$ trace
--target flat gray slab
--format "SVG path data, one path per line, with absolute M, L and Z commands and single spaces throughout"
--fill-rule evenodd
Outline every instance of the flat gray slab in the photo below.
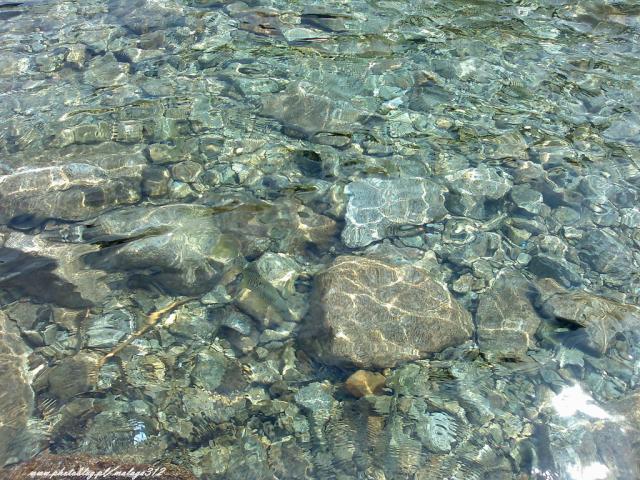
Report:
M 444 205 L 444 188 L 432 181 L 420 178 L 402 178 L 390 179 L 369 178 L 353 182 L 346 187 L 345 191 L 349 197 L 345 217 L 345 227 L 342 233 L 342 239 L 346 246 L 354 248 L 363 247 L 373 242 L 393 235 L 396 227 L 407 225 L 421 225 L 442 218 L 446 213 Z

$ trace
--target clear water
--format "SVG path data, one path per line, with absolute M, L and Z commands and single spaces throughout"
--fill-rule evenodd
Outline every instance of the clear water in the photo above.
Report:
M 177 464 L 203 479 L 640 479 L 640 359 L 640 207 L 640 8 L 631 1 L 329 1 L 69 1 L 0 2 L 0 463 L 7 469 L 40 454 L 106 456 L 136 464 Z M 427 318 L 406 342 L 434 342 L 443 348 L 394 358 L 406 345 L 392 342 L 397 315 L 388 317 L 388 337 L 329 331 L 359 346 L 342 357 L 310 346 L 325 310 L 367 323 L 380 302 L 421 305 Z M 346 309 L 340 290 L 322 295 L 319 281 L 336 257 L 383 260 L 393 271 L 416 268 L 432 282 L 427 290 L 408 287 L 389 301 L 367 293 L 365 302 Z M 473 331 L 452 342 L 449 309 L 435 317 L 427 312 L 447 291 Z M 344 385 L 357 367 L 384 375 L 384 386 L 360 399 Z M 372 363 L 366 356 L 379 348 L 392 352 Z M 365 269 L 363 285 L 385 278 Z

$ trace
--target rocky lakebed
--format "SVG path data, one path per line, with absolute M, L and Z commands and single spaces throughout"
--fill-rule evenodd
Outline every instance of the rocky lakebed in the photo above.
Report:
M 49 0 L 0 3 L 0 477 L 20 480 L 44 465 L 172 465 L 165 479 L 632 480 L 640 477 L 640 9 L 632 1 L 505 0 L 496 2 L 421 0 L 294 1 L 276 0 Z

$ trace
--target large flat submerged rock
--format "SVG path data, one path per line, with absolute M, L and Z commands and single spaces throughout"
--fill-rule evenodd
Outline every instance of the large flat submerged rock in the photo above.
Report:
M 443 218 L 447 212 L 444 206 L 444 188 L 430 180 L 418 178 L 401 178 L 389 179 L 367 178 L 353 182 L 347 186 L 345 192 L 349 197 L 345 217 L 345 227 L 342 233 L 342 240 L 348 247 L 355 248 L 366 246 L 374 242 L 393 235 L 394 229 L 404 226 L 418 226 Z
M 139 178 L 111 178 L 105 170 L 96 166 L 78 163 L 63 165 L 21 169 L 9 175 L 0 176 L 0 223 L 5 223 L 20 217 L 40 219 L 56 218 L 66 221 L 75 221 L 84 220 L 101 214 L 118 206 L 132 204 L 140 200 Z

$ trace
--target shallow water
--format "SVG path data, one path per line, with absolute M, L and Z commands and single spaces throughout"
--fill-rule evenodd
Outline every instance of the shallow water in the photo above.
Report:
M 175 463 L 204 479 L 640 479 L 640 307 L 640 8 L 630 1 L 271 1 L 241 2 L 198 0 L 88 1 L 0 2 L 0 466 L 11 467 L 42 453 L 101 455 L 136 464 Z M 349 377 L 359 368 L 371 372 L 368 396 Z

